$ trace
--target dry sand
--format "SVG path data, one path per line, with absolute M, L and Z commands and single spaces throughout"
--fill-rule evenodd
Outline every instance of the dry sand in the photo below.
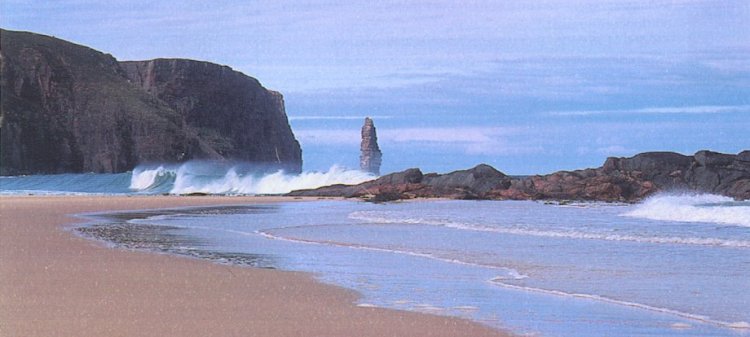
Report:
M 33 196 L 29 197 L 0 197 L 0 336 L 26 337 L 41 336 L 181 336 L 319 336 L 323 337 L 386 336 L 508 336 L 502 333 L 466 320 L 375 308 L 363 308 L 352 305 L 358 294 L 337 287 L 321 284 L 307 274 L 219 265 L 195 259 L 106 248 L 98 243 L 78 237 L 65 230 L 65 226 L 82 220 L 67 215 L 84 212 L 162 208 L 166 207 L 289 201 L 283 198 L 239 197 L 171 197 L 167 196 L 129 197 Z

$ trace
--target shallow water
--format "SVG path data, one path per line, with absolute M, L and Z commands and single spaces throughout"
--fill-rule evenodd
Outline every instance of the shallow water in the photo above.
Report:
M 206 212 L 177 211 L 130 220 L 131 224 L 157 224 L 182 229 L 179 234 L 200 239 L 200 250 L 229 254 L 261 254 L 273 262 L 273 267 L 315 273 L 323 281 L 354 289 L 363 294 L 360 304 L 464 317 L 524 334 L 554 336 L 750 336 L 750 246 L 750 203 L 736 203 L 724 197 L 705 196 L 661 196 L 636 205 L 584 204 L 562 206 L 530 202 L 504 201 L 439 201 L 384 204 L 331 201 L 291 203 Z M 719 218 L 694 221 L 689 212 L 719 214 Z M 671 208 L 679 215 L 660 214 Z

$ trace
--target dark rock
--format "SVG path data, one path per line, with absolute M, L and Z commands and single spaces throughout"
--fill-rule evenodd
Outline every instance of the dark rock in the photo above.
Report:
M 375 195 L 370 198 L 365 199 L 365 201 L 376 203 L 382 203 L 400 200 L 404 198 L 402 194 L 394 191 L 386 191 L 388 192 L 383 192 Z
M 417 184 L 422 182 L 424 176 L 420 170 L 416 168 L 412 168 L 401 172 L 392 173 L 377 179 L 372 182 L 373 185 L 389 185 L 412 184 Z
M 730 165 L 734 161 L 737 156 L 728 154 L 724 154 L 710 151 L 703 150 L 698 152 L 694 155 L 694 159 L 697 164 L 698 165 L 706 167 L 717 166 L 726 166 Z
M 484 198 L 490 191 L 502 189 L 506 189 L 510 186 L 511 180 L 507 176 L 488 165 L 481 164 L 471 169 L 457 171 L 442 175 L 436 175 L 424 178 L 423 183 L 429 186 L 439 194 L 446 193 L 454 193 L 458 191 L 464 192 L 464 198 Z
M 501 189 L 506 189 L 511 183 L 510 178 L 490 166 L 483 164 L 471 169 L 458 171 L 442 175 L 432 173 L 425 175 L 418 169 L 414 168 L 384 176 L 377 179 L 352 186 L 348 185 L 339 185 L 319 188 L 314 190 L 294 191 L 289 195 L 300 196 L 334 196 L 357 197 L 375 196 L 385 194 L 391 196 L 395 193 L 401 195 L 402 199 L 418 197 L 445 197 L 465 199 L 476 199 L 487 198 L 490 192 Z
M 693 156 L 689 156 L 668 152 L 653 152 L 643 153 L 630 158 L 608 158 L 601 168 L 567 172 L 563 171 L 544 176 L 530 177 L 530 181 L 514 183 L 507 192 L 501 193 L 502 197 L 515 198 L 593 200 L 610 201 L 623 201 L 630 202 L 640 200 L 658 191 L 679 190 L 688 190 L 709 193 L 717 193 L 744 200 L 750 192 L 747 181 L 750 177 L 750 166 L 740 159 L 742 155 L 734 155 L 705 151 L 700 151 Z
M 202 142 L 201 146 L 212 150 L 200 152 L 215 152 L 219 157 L 251 162 L 272 163 L 293 172 L 301 172 L 301 149 L 292 132 L 285 112 L 283 98 L 280 93 L 264 89 L 259 81 L 225 66 L 204 62 L 182 59 L 158 59 L 157 60 L 120 62 L 130 81 L 160 100 L 165 102 L 174 110 L 184 117 L 188 126 L 196 131 Z
M 620 171 L 621 172 L 629 172 L 631 176 L 641 176 L 638 178 L 649 181 L 654 181 L 657 185 L 674 188 L 685 188 L 685 182 L 680 175 L 674 176 L 676 171 L 683 171 L 690 166 L 693 158 L 672 152 L 645 152 L 630 158 L 611 158 L 606 162 L 602 169 L 606 172 Z
M 652 152 L 640 154 L 629 158 L 608 158 L 601 168 L 570 171 L 561 171 L 550 174 L 516 178 L 509 177 L 487 165 L 480 165 L 474 168 L 441 175 L 433 173 L 422 175 L 418 168 L 385 176 L 376 180 L 353 186 L 340 185 L 305 191 L 300 195 L 353 196 L 375 196 L 382 194 L 390 199 L 397 194 L 402 199 L 418 197 L 444 197 L 458 199 L 573 200 L 620 202 L 636 202 L 658 191 L 683 190 L 725 195 L 738 199 L 750 199 L 750 161 L 746 161 L 749 151 L 744 151 L 737 155 L 724 154 L 702 150 L 693 156 L 667 152 Z
M 361 144 L 360 167 L 362 171 L 372 173 L 376 175 L 380 175 L 380 168 L 382 160 L 382 153 L 378 147 L 376 129 L 372 120 L 368 117 L 367 117 L 361 130 Z
M 421 183 L 423 175 L 419 169 L 413 168 L 400 172 L 392 173 L 373 180 L 356 185 L 346 185 L 340 184 L 322 187 L 315 189 L 293 191 L 287 195 L 294 196 L 335 196 L 351 198 L 356 197 L 372 196 L 386 192 L 403 194 L 418 190 L 424 187 Z
M 141 82 L 132 83 L 124 67 L 130 69 L 139 68 L 135 62 L 123 67 L 110 55 L 85 47 L 47 36 L 24 32 L 0 30 L 0 175 L 76 172 L 124 172 L 143 162 L 177 162 L 201 158 L 258 161 L 298 171 L 301 165 L 300 149 L 289 129 L 280 95 L 263 89 L 255 80 L 225 67 L 197 61 L 152 61 L 152 73 L 145 71 L 141 73 L 150 84 L 147 89 Z M 233 108 L 244 108 L 233 114 L 227 111 Z

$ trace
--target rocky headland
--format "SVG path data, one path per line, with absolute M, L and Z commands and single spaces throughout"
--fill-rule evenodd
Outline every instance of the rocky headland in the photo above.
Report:
M 649 152 L 626 158 L 609 157 L 601 167 L 571 171 L 561 171 L 550 174 L 521 177 L 510 177 L 488 165 L 482 164 L 470 169 L 443 174 L 430 173 L 426 174 L 415 168 L 383 176 L 377 179 L 356 185 L 334 185 L 311 190 L 292 191 L 289 196 L 331 196 L 384 201 L 419 198 L 485 199 L 504 200 L 567 200 L 621 202 L 635 202 L 660 191 L 695 192 L 719 194 L 742 200 L 750 199 L 750 151 L 746 150 L 734 155 L 701 150 L 692 156 L 669 152 Z
M 161 59 L 146 61 L 120 62 L 108 54 L 52 37 L 26 32 L 0 30 L 0 70 L 1 74 L 0 135 L 0 175 L 88 172 L 108 173 L 129 171 L 140 163 L 155 162 L 173 163 L 201 159 L 253 162 L 260 165 L 299 173 L 302 165 L 301 150 L 288 123 L 281 94 L 264 88 L 257 80 L 227 67 L 207 62 L 179 59 Z

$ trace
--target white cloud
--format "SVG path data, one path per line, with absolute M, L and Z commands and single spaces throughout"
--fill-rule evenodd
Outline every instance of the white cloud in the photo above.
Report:
M 515 133 L 518 131 L 512 128 L 488 127 L 454 127 L 452 128 L 409 128 L 385 129 L 380 133 L 382 138 L 392 142 L 422 142 L 445 143 L 478 143 L 489 142 L 498 137 Z
M 413 143 L 425 146 L 432 146 L 456 149 L 469 155 L 501 155 L 542 152 L 542 147 L 528 144 L 529 137 L 523 136 L 524 129 L 507 127 L 464 127 L 444 128 L 436 127 L 434 128 L 410 128 L 378 129 L 378 137 L 381 148 L 393 144 Z M 343 145 L 356 146 L 360 141 L 360 135 L 359 130 L 301 129 L 294 132 L 301 144 L 332 145 Z
M 329 129 L 295 129 L 294 133 L 296 137 L 303 146 L 306 144 L 327 145 L 350 145 L 359 143 L 361 136 L 359 130 Z
M 287 118 L 291 121 L 295 121 L 318 120 L 363 120 L 367 117 L 380 120 L 385 119 L 392 119 L 392 116 L 370 116 L 360 115 L 356 116 L 352 115 L 346 116 L 335 116 L 332 115 L 328 116 L 290 116 Z
M 596 149 L 596 153 L 608 156 L 616 156 L 627 155 L 635 153 L 636 151 L 627 148 L 621 145 L 609 145 L 611 146 L 600 147 Z
M 634 109 L 597 110 L 584 110 L 562 111 L 551 111 L 546 114 L 553 116 L 585 116 L 611 114 L 719 114 L 721 113 L 750 112 L 750 105 L 733 105 L 731 106 L 698 106 L 676 107 L 654 107 Z

